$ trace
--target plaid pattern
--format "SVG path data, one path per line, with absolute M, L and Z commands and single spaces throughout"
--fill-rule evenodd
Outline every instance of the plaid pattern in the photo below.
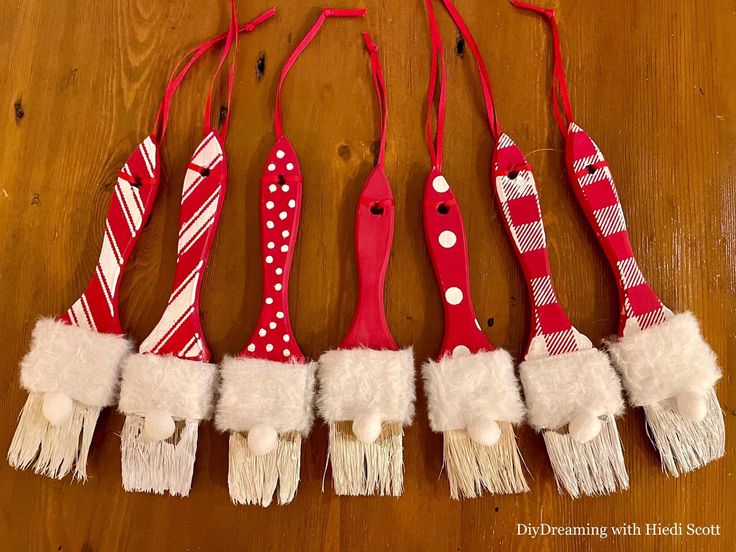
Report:
M 221 140 L 215 132 L 210 131 L 195 151 L 186 173 L 181 197 L 177 259 L 173 290 L 163 315 L 158 324 L 140 346 L 140 353 L 170 354 L 183 359 L 207 362 L 211 356 L 202 333 L 198 304 L 202 278 L 216 230 L 225 194 L 226 182 L 226 167 Z
M 622 327 L 644 329 L 654 326 L 665 321 L 672 314 L 662 303 L 643 276 L 634 257 L 623 212 L 608 164 L 597 146 L 583 130 L 572 122 L 569 127 L 569 141 L 568 160 L 572 177 L 577 187 L 576 193 L 598 238 L 605 250 L 618 282 L 623 299 L 622 312 Z
M 65 323 L 103 333 L 123 333 L 119 320 L 118 299 L 120 276 L 138 238 L 140 229 L 148 218 L 157 190 L 159 174 L 157 149 L 151 137 L 147 137 L 131 154 L 119 174 L 108 210 L 102 246 L 94 274 L 83 293 L 61 318 Z
M 534 323 L 530 351 L 537 344 L 543 348 L 541 352 L 552 356 L 590 347 L 583 336 L 574 328 L 558 300 L 553 284 L 538 194 L 533 175 L 521 151 L 507 135 L 503 134 L 499 139 L 495 154 L 493 171 L 498 201 L 518 257 L 521 262 L 530 293 Z

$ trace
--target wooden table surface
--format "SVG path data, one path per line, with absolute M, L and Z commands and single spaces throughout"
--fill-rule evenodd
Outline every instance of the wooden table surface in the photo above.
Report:
M 734 464 L 736 386 L 729 369 L 736 357 L 734 330 L 736 293 L 736 5 L 733 1 L 544 1 L 557 8 L 576 118 L 597 141 L 612 165 L 642 269 L 669 307 L 695 312 L 726 373 L 717 390 L 727 421 L 727 457 L 680 479 L 666 478 L 645 433 L 642 412 L 629 410 L 619 422 L 632 489 L 609 497 L 574 500 L 558 494 L 541 437 L 525 426 L 517 434 L 529 471 L 530 493 L 452 502 L 441 468 L 442 438 L 428 430 L 425 395 L 419 390 L 416 420 L 405 437 L 406 489 L 403 498 L 337 498 L 323 479 L 328 429 L 318 422 L 303 449 L 302 485 L 294 502 L 286 507 L 235 507 L 227 493 L 227 438 L 207 423 L 201 429 L 192 493 L 186 499 L 124 493 L 121 486 L 119 438 L 123 417 L 109 408 L 98 421 L 86 485 L 50 480 L 0 464 L 0 549 L 12 551 L 194 550 L 445 551 L 502 549 L 601 550 L 667 549 L 681 544 L 691 550 L 727 550 L 736 538 Z M 95 265 L 105 214 L 117 171 L 129 152 L 149 130 L 169 72 L 185 48 L 227 27 L 227 2 L 109 0 L 105 2 L 0 0 L 0 326 L 4 334 L 0 366 L 0 449 L 6 451 L 27 393 L 18 386 L 18 366 L 37 316 L 60 314 L 81 292 Z M 351 319 L 356 285 L 352 240 L 353 208 L 374 161 L 379 122 L 367 58 L 359 32 L 370 29 L 381 49 L 391 110 L 386 167 L 396 198 L 396 236 L 386 289 L 389 323 L 400 345 L 413 345 L 418 362 L 437 353 L 442 330 L 441 303 L 423 240 L 420 205 L 429 159 L 423 132 L 429 60 L 427 23 L 423 1 L 364 0 L 370 12 L 365 20 L 330 20 L 290 74 L 284 90 L 284 126 L 299 153 L 304 176 L 304 203 L 290 302 L 296 334 L 305 352 L 314 357 L 338 344 Z M 505 1 L 457 0 L 487 60 L 504 128 L 527 153 L 537 178 L 560 299 L 579 328 L 597 342 L 616 331 L 617 309 L 614 279 L 563 175 L 562 141 L 549 105 L 550 34 L 539 17 L 517 11 Z M 230 187 L 202 294 L 205 333 L 217 360 L 242 348 L 256 321 L 260 296 L 258 196 L 260 170 L 273 139 L 272 112 L 277 75 L 292 46 L 316 18 L 321 2 L 280 1 L 278 18 L 240 41 L 229 150 Z M 463 210 L 469 237 L 472 288 L 478 315 L 493 342 L 519 356 L 529 324 L 526 290 L 489 188 L 490 140 L 482 114 L 482 98 L 475 66 L 445 11 L 437 5 L 448 61 L 449 82 L 445 172 Z M 175 104 L 164 156 L 164 177 L 152 216 L 123 278 L 121 303 L 124 327 L 138 342 L 153 328 L 165 305 L 173 278 L 178 204 L 186 160 L 201 136 L 201 108 L 215 56 L 209 56 L 185 83 Z M 723 537 L 517 537 L 517 524 L 612 525 L 634 523 L 720 525 Z M 267 0 L 239 1 L 242 21 L 271 5 Z M 335 8 L 362 5 L 337 0 Z

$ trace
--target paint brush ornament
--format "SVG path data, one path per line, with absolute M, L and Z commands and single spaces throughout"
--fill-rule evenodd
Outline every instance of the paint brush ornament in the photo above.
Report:
M 227 358 L 222 362 L 220 392 L 216 418 L 218 430 L 230 432 L 228 483 L 231 500 L 237 504 L 256 504 L 266 507 L 276 497 L 280 505 L 291 502 L 297 491 L 300 474 L 301 440 L 307 436 L 311 427 L 315 363 L 308 361 L 298 347 L 289 321 L 288 298 L 288 283 L 300 215 L 302 191 L 302 177 L 296 153 L 282 129 L 280 101 L 283 80 L 301 53 L 313 39 L 327 18 L 364 16 L 365 9 L 343 10 L 324 8 L 317 20 L 291 53 L 282 70 L 278 84 L 274 118 L 276 141 L 269 154 L 261 178 L 261 238 L 263 281 L 263 301 L 256 329 L 243 350 L 235 358 Z
M 376 45 L 368 34 L 363 33 L 364 40 L 371 57 L 372 70 L 381 116 L 381 134 L 377 163 L 367 180 L 359 198 L 355 216 L 355 248 L 358 272 L 358 298 L 351 325 L 339 348 L 322 355 L 319 361 L 319 414 L 330 426 L 328 460 L 332 467 L 333 486 L 337 495 L 385 495 L 400 496 L 403 491 L 403 425 L 410 425 L 414 412 L 414 362 L 411 348 L 399 350 L 387 324 L 384 307 L 384 283 L 394 234 L 394 199 L 384 168 L 387 115 L 386 89 Z
M 430 427 L 436 432 L 442 432 L 444 439 L 444 465 L 447 471 L 451 497 L 455 499 L 477 497 L 485 491 L 495 494 L 519 493 L 528 491 L 512 425 L 522 423 L 524 410 L 511 356 L 502 349 L 496 350 L 481 330 L 471 301 L 466 237 L 460 210 L 453 193 L 442 172 L 443 137 L 445 113 L 446 70 L 442 42 L 435 18 L 431 0 L 427 0 L 432 50 L 426 131 L 432 164 L 424 189 L 423 212 L 425 238 L 442 296 L 445 325 L 442 345 L 436 361 L 428 361 L 422 368 L 428 403 Z M 433 135 L 431 120 L 437 83 L 439 84 L 436 139 Z
M 631 405 L 644 408 L 648 433 L 661 458 L 663 469 L 673 476 L 697 469 L 725 455 L 725 432 L 723 415 L 713 388 L 721 375 L 714 352 L 704 339 L 696 318 L 689 312 L 674 314 L 662 302 L 642 275 L 633 253 L 623 212 L 609 166 L 596 144 L 574 121 L 562 60 L 558 28 L 554 11 L 512 0 L 513 5 L 542 14 L 551 25 L 554 46 L 553 103 L 555 118 L 565 139 L 567 175 L 589 223 L 606 255 L 617 282 L 621 312 L 618 338 L 607 346 L 621 376 Z
M 501 129 L 495 111 L 489 76 L 478 47 L 469 29 L 450 0 L 442 0 L 469 47 L 479 69 L 489 126 L 495 143 L 492 167 L 495 195 L 524 273 L 528 289 L 533 319 L 527 352 L 520 366 L 520 378 L 524 389 L 529 422 L 539 431 L 543 431 L 548 454 L 560 489 L 568 492 L 571 496 L 607 494 L 628 487 L 628 476 L 625 469 L 619 435 L 614 417 L 621 412 L 623 406 L 620 383 L 605 354 L 592 347 L 590 340 L 573 327 L 559 301 L 554 290 L 538 194 L 531 169 L 520 149 Z
M 204 138 L 195 151 L 187 168 L 180 203 L 176 266 L 173 287 L 167 306 L 157 325 L 140 346 L 138 354 L 128 357 L 123 368 L 119 410 L 126 415 L 121 441 L 123 486 L 127 491 L 146 492 L 186 496 L 190 492 L 197 445 L 199 423 L 211 416 L 218 368 L 209 362 L 211 355 L 202 331 L 199 304 L 202 279 L 217 227 L 227 186 L 227 167 L 224 144 L 227 133 L 235 65 L 234 55 L 229 76 L 227 99 L 228 113 L 219 131 L 210 125 L 212 88 L 206 102 Z M 232 1 L 230 25 L 215 76 L 219 72 L 231 48 L 236 50 L 238 30 L 235 5 Z M 274 10 L 269 10 L 245 27 L 250 30 L 274 14 Z
M 42 318 L 34 329 L 31 349 L 21 363 L 21 384 L 31 393 L 21 414 L 8 454 L 8 462 L 15 468 L 24 469 L 33 465 L 36 473 L 60 479 L 73 470 L 76 479 L 87 480 L 86 463 L 97 419 L 102 408 L 113 405 L 117 399 L 121 362 L 132 352 L 132 346 L 123 335 L 119 314 L 119 292 L 121 275 L 151 211 L 160 181 L 160 149 L 167 125 L 172 98 L 191 66 L 211 47 L 226 37 L 222 35 L 200 45 L 184 56 L 188 61 L 177 75 L 178 69 L 173 72 L 157 114 L 154 129 L 132 153 L 118 174 L 106 219 L 102 246 L 95 272 L 81 297 L 58 319 Z

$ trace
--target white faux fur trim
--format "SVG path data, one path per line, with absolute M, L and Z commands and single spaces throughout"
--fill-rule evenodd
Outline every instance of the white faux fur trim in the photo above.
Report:
M 308 434 L 312 421 L 312 401 L 316 363 L 285 363 L 253 358 L 229 358 L 224 359 L 221 365 L 221 375 L 220 398 L 217 406 L 216 425 L 221 431 L 240 432 L 248 432 L 255 424 L 263 424 L 272 428 L 279 434 L 296 431 L 304 435 Z
M 131 353 L 131 344 L 124 336 L 101 333 L 75 326 L 50 318 L 40 318 L 33 329 L 31 348 L 21 362 L 21 384 L 28 391 L 34 393 L 46 393 L 51 392 L 64 393 L 81 404 L 101 408 L 113 404 L 117 396 L 120 366 L 123 359 Z
M 445 356 L 439 362 L 429 361 L 423 366 L 423 375 L 428 402 L 429 419 L 431 428 L 436 432 L 464 429 L 478 420 L 490 419 L 499 422 L 521 423 L 524 415 L 524 406 L 520 396 L 519 384 L 514 374 L 513 361 L 509 353 L 500 349 L 492 352 L 480 352 L 470 355 Z
M 674 397 L 684 392 L 693 392 L 705 397 L 721 376 L 721 372 L 717 364 L 716 355 L 703 338 L 697 320 L 691 312 L 678 314 L 663 323 L 645 330 L 627 335 L 618 341 L 609 344 L 609 350 L 621 375 L 629 397 L 629 402 L 634 406 L 652 405 Z
M 119 409 L 123 414 L 143 416 L 154 410 L 163 410 L 177 420 L 202 420 L 211 417 L 213 403 L 213 397 L 217 376 L 217 368 L 214 364 L 182 359 L 171 356 L 160 356 L 152 354 L 136 354 L 128 358 L 123 367 Z
M 526 360 L 520 364 L 520 379 L 522 383 L 528 411 L 528 419 L 531 425 L 539 431 L 546 429 L 555 430 L 567 425 L 576 416 L 586 411 L 596 417 L 621 414 L 623 407 L 619 378 L 611 366 L 606 354 L 594 348 L 569 353 Z
M 365 415 L 377 415 L 381 422 L 400 422 L 404 425 L 410 424 L 414 414 L 415 391 L 414 386 L 414 362 L 411 348 L 399 351 L 359 349 L 329 351 L 321 356 L 318 369 L 319 385 L 318 409 L 322 418 L 328 422 L 351 421 Z

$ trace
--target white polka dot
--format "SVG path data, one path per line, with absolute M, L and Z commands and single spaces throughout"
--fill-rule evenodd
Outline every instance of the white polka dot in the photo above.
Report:
M 267 333 L 266 329 L 265 328 L 261 328 L 259 331 L 259 336 L 264 337 Z
M 271 329 L 275 329 L 277 325 L 275 322 L 270 322 L 269 324 L 269 328 Z
M 289 342 L 290 340 L 290 336 L 288 334 L 284 334 L 283 339 L 284 342 Z
M 432 185 L 435 191 L 440 192 L 438 193 L 443 193 L 449 190 L 449 185 L 446 180 L 442 175 L 437 175 L 433 180 Z
M 470 355 L 470 351 L 467 346 L 461 345 L 457 345 L 453 350 L 453 352 L 452 357 L 466 356 Z
M 271 192 L 275 192 L 278 188 L 275 184 L 271 184 L 269 187 L 269 191 Z
M 251 343 L 251 344 L 248 345 L 247 350 L 250 352 L 254 352 L 256 347 L 255 346 L 255 345 Z
M 275 164 L 272 163 L 268 165 L 268 170 L 270 171 L 274 171 L 276 167 Z
M 266 204 L 266 208 L 270 210 L 271 209 L 273 209 L 275 205 L 273 201 L 267 201 Z
M 282 150 L 277 150 L 276 155 L 278 159 L 282 159 L 285 155 L 285 152 Z
M 284 211 L 283 211 L 279 213 L 279 217 L 281 220 L 285 220 L 287 216 L 287 213 Z
M 294 166 L 293 163 L 287 163 L 286 168 L 288 170 L 293 170 Z
M 282 191 L 284 192 L 288 192 L 290 188 L 288 184 L 284 184 L 283 186 L 282 184 Z
M 271 344 L 267 344 L 265 348 L 267 352 L 271 352 L 273 349 L 273 345 Z
M 446 290 L 445 294 L 445 298 L 447 302 L 451 305 L 457 305 L 461 303 L 463 299 L 463 293 L 459 288 L 455 287 L 451 287 Z
M 265 303 L 269 305 L 273 304 L 273 299 L 269 297 L 265 299 Z
M 273 257 L 269 255 L 269 256 L 266 257 L 265 260 L 266 263 L 271 264 L 273 261 Z
M 280 283 L 278 283 L 274 285 L 274 289 L 277 291 L 280 291 L 282 288 L 282 284 Z
M 276 274 L 279 275 L 283 274 L 283 269 L 279 267 L 280 268 L 276 268 L 275 271 Z
M 282 237 L 284 238 L 288 238 L 290 234 L 291 233 L 287 230 L 283 230 L 285 231 L 282 231 Z
M 294 208 L 296 205 L 296 201 L 294 199 L 290 199 L 292 200 L 289 200 L 288 205 L 290 208 Z
M 450 248 L 454 246 L 457 242 L 457 238 L 454 232 L 446 230 L 439 234 L 439 238 L 438 239 L 441 246 L 445 248 Z
M 282 245 L 281 247 L 281 251 L 283 252 L 287 252 L 289 248 L 288 245 Z
M 275 227 L 274 222 L 269 220 L 266 223 L 267 228 L 272 229 Z
M 272 249 L 275 247 L 275 243 L 271 241 L 267 243 L 267 248 Z
M 276 314 L 276 317 L 280 319 L 284 318 L 284 313 L 282 311 L 278 311 Z
M 283 356 L 286 357 L 290 356 L 290 351 L 288 349 L 284 349 L 283 352 Z

